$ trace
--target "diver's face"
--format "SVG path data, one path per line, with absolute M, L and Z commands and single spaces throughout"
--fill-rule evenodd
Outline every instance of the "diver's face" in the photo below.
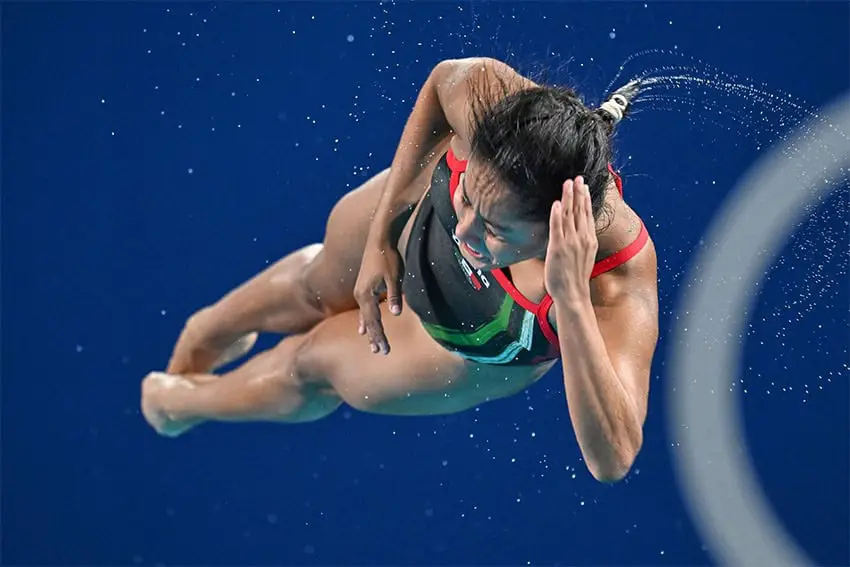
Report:
M 482 175 L 477 183 L 476 169 L 471 162 L 465 173 L 461 175 L 460 183 L 454 195 L 453 204 L 458 221 L 454 234 L 460 242 L 461 253 L 474 268 L 485 270 L 512 265 L 527 259 L 544 256 L 548 239 L 548 223 L 523 220 L 516 216 L 517 198 L 510 192 L 492 181 L 490 175 Z

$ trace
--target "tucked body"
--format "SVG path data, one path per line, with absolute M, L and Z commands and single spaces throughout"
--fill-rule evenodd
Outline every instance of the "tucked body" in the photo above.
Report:
M 536 85 L 499 61 L 475 58 L 439 63 L 423 85 L 390 167 L 341 199 L 330 214 L 324 242 L 299 249 L 188 319 L 165 372 L 152 372 L 143 382 L 142 410 L 150 424 L 163 435 L 175 436 L 205 421 L 270 420 L 291 423 L 321 419 L 344 403 L 363 411 L 395 415 L 426 415 L 456 412 L 524 390 L 560 361 L 570 418 L 590 472 L 601 481 L 624 477 L 640 449 L 648 395 L 650 366 L 657 338 L 656 256 L 645 226 L 624 200 L 622 182 L 612 167 L 610 137 L 639 85 L 627 84 L 597 109 L 588 109 L 571 90 Z M 286 335 L 276 347 L 253 356 L 233 371 L 217 376 L 214 369 L 247 353 L 261 331 Z

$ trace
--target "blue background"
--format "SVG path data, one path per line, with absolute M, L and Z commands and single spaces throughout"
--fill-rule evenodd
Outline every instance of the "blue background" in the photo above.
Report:
M 580 462 L 557 370 L 524 394 L 452 417 L 387 419 L 344 410 L 310 425 L 207 425 L 178 440 L 161 439 L 148 428 L 138 412 L 140 379 L 149 371 L 162 368 L 186 317 L 277 258 L 305 244 L 322 240 L 324 219 L 337 198 L 389 164 L 412 101 L 432 65 L 445 58 L 483 54 L 506 59 L 523 71 L 548 70 L 550 80 L 575 86 L 596 104 L 627 56 L 643 49 L 677 50 L 769 90 L 789 92 L 815 110 L 848 90 L 848 5 L 844 3 L 343 3 L 35 3 L 2 5 L 2 563 L 70 565 L 379 564 L 709 564 L 714 561 L 687 514 L 671 462 L 678 447 L 665 426 L 665 360 L 689 258 L 724 197 L 775 137 L 706 110 L 702 123 L 682 112 L 639 111 L 618 132 L 616 165 L 623 170 L 627 198 L 645 220 L 658 246 L 662 323 L 644 450 L 628 480 L 612 486 L 595 483 Z M 786 527 L 818 564 L 848 564 L 848 512 L 847 185 L 809 214 L 768 274 L 744 342 L 742 401 L 749 445 L 765 490 Z M 658 54 L 631 63 L 627 75 L 679 57 Z M 715 88 L 707 97 L 731 108 L 745 103 Z M 784 132 L 783 110 L 766 109 L 771 128 Z

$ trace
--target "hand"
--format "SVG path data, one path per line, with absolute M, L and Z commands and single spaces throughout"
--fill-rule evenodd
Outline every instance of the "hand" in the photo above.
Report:
M 589 283 L 598 247 L 590 195 L 583 178 L 579 176 L 574 180 L 567 180 L 563 186 L 562 199 L 553 204 L 550 215 L 550 231 L 544 270 L 545 285 L 548 293 L 554 298 L 584 299 L 589 293 Z
M 388 242 L 370 239 L 365 248 L 354 292 L 354 296 L 360 308 L 359 334 L 367 336 L 373 353 L 389 354 L 390 348 L 381 321 L 381 314 L 379 305 L 381 292 L 386 291 L 391 313 L 400 316 L 402 309 L 401 297 L 403 262 L 395 247 Z

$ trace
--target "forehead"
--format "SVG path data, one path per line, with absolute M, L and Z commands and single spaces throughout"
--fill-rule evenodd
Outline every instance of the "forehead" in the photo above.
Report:
M 509 202 L 514 201 L 515 197 L 496 176 L 482 171 L 478 168 L 470 168 L 461 175 L 459 188 L 481 212 L 499 212 L 505 209 L 510 209 Z
M 491 222 L 511 230 L 520 230 L 532 228 L 539 224 L 520 218 L 517 213 L 519 206 L 518 198 L 514 192 L 509 190 L 506 185 L 495 176 L 490 174 L 476 175 L 476 169 L 471 168 L 461 176 L 459 190 L 463 192 L 476 210 L 479 215 Z

